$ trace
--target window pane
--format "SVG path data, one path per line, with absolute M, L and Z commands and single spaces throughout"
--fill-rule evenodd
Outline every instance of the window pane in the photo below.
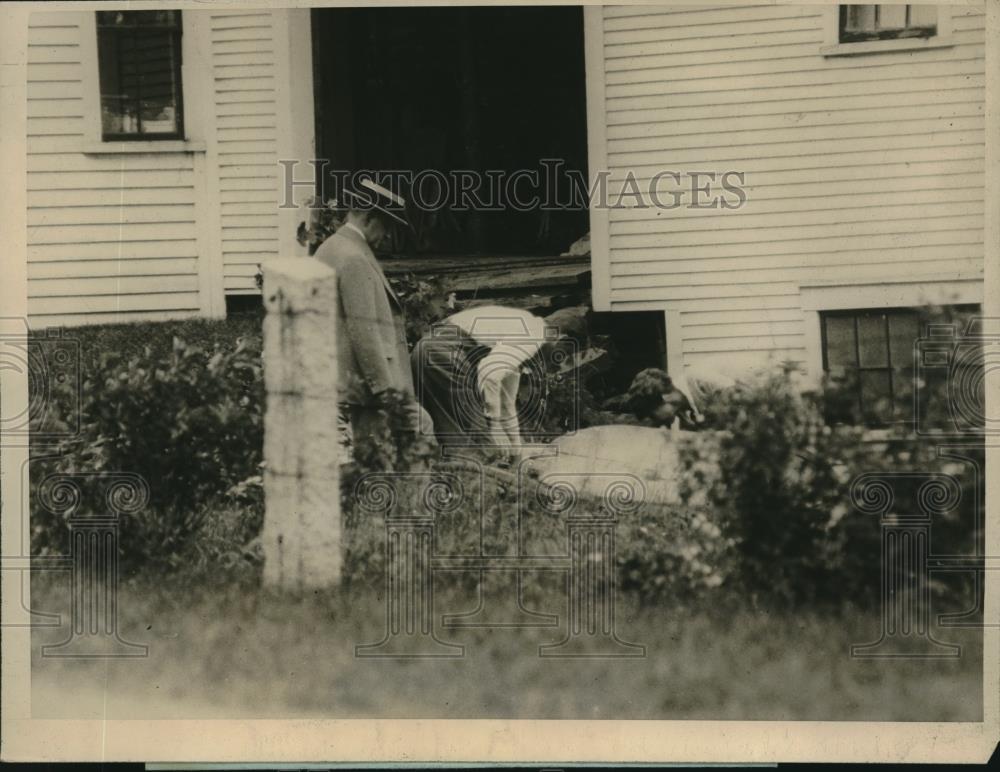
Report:
M 919 335 L 919 321 L 916 313 L 901 312 L 889 315 L 890 354 L 893 367 L 905 370 L 913 370 L 914 348 Z
M 858 424 L 860 421 L 858 371 L 852 368 L 847 368 L 831 372 L 829 386 L 823 393 L 824 405 L 824 411 L 828 421 L 835 423 Z
M 176 28 L 178 24 L 178 11 L 164 10 L 160 11 L 97 11 L 97 22 L 99 27 L 114 27 L 123 28 L 146 27 L 167 27 Z
M 890 355 L 893 367 L 893 384 L 894 400 L 896 411 L 895 420 L 914 421 L 913 400 L 914 384 L 917 372 L 914 366 L 914 348 L 919 335 L 919 317 L 914 311 L 889 314 Z
M 949 388 L 949 404 L 961 425 L 972 430 L 983 430 L 986 413 L 985 394 L 986 381 L 995 388 L 997 380 L 995 370 L 984 369 L 983 349 L 979 341 L 967 341 L 956 346 L 953 366 L 948 374 Z
M 886 423 L 892 420 L 892 397 L 890 387 L 890 380 L 888 371 L 861 371 L 859 375 L 861 390 L 861 396 L 862 416 L 865 421 L 871 423 Z
M 948 427 L 951 422 L 948 385 L 948 367 L 931 367 L 922 369 L 920 376 L 921 384 L 918 410 L 921 417 L 921 425 L 925 427 L 942 428 Z
M 875 27 L 875 5 L 849 5 L 847 8 L 847 20 L 846 29 L 849 31 L 874 31 Z
M 895 420 L 902 421 L 911 421 L 915 420 L 913 401 L 913 396 L 915 388 L 915 372 L 911 369 L 893 369 L 893 399 L 895 407 Z
M 937 8 L 932 5 L 910 5 L 910 27 L 924 27 L 935 26 L 937 22 Z
M 854 367 L 857 363 L 856 358 L 854 320 L 853 316 L 826 316 L 825 321 L 827 366 L 831 372 L 847 367 Z
M 863 367 L 888 367 L 887 336 L 885 326 L 885 316 L 881 314 L 872 315 L 866 314 L 858 317 L 859 364 Z
M 170 133 L 176 131 L 176 102 L 174 78 L 173 41 L 171 33 L 144 33 L 137 33 L 137 45 L 144 53 L 141 65 L 138 69 L 141 82 L 141 100 L 139 106 L 143 133 Z
M 906 25 L 906 5 L 879 5 L 879 18 L 878 25 L 879 29 L 903 29 Z
M 169 25 L 176 24 L 176 12 L 99 12 L 99 58 L 103 132 L 105 136 L 152 135 L 177 135 L 181 134 L 179 67 L 179 30 L 171 29 Z

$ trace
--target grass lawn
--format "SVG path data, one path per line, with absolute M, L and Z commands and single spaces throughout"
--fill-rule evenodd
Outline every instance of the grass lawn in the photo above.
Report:
M 568 718 L 967 721 L 981 721 L 981 639 L 977 631 L 945 631 L 940 638 L 964 644 L 961 658 L 954 660 L 860 660 L 849 657 L 849 645 L 877 639 L 877 616 L 840 611 L 775 615 L 738 608 L 631 607 L 625 598 L 616 622 L 620 638 L 647 646 L 644 659 L 555 659 L 538 657 L 538 645 L 560 641 L 566 628 L 438 630 L 439 639 L 466 645 L 464 658 L 449 660 L 358 659 L 354 655 L 354 645 L 381 640 L 385 609 L 374 593 L 333 591 L 302 601 L 273 597 L 256 603 L 240 592 L 191 602 L 168 602 L 126 592 L 121 598 L 121 634 L 126 640 L 149 644 L 149 657 L 135 660 L 73 661 L 36 657 L 32 669 L 35 716 L 182 717 L 203 716 L 282 717 Z M 474 608 L 475 596 L 445 589 L 437 598 L 438 611 L 460 611 Z M 54 586 L 40 609 L 58 608 L 69 593 Z M 38 644 L 63 640 L 65 632 L 40 630 L 34 636 Z M 564 611 L 555 601 L 542 610 Z
M 538 657 L 538 646 L 561 641 L 566 627 L 440 629 L 440 614 L 468 611 L 477 606 L 476 590 L 458 575 L 435 577 L 435 612 L 439 638 L 465 646 L 464 657 L 438 660 L 358 659 L 354 646 L 380 640 L 385 618 L 380 582 L 357 583 L 302 599 L 265 595 L 250 583 L 225 582 L 233 567 L 219 561 L 203 574 L 184 569 L 158 576 L 140 576 L 122 586 L 118 601 L 120 633 L 125 640 L 149 645 L 148 657 L 89 661 L 40 657 L 40 645 L 63 641 L 69 628 L 33 630 L 33 712 L 36 717 L 286 717 L 564 718 L 978 721 L 982 711 L 982 635 L 977 630 L 936 630 L 937 639 L 963 645 L 961 657 L 953 660 L 860 660 L 849 657 L 850 646 L 879 638 L 878 609 L 860 611 L 849 606 L 777 613 L 757 609 L 733 587 L 727 585 L 696 604 L 671 598 L 640 606 L 633 592 L 620 589 L 616 627 L 621 639 L 646 646 L 645 657 L 625 659 L 566 659 Z M 101 351 L 140 352 L 146 346 L 169 352 L 173 335 L 206 348 L 229 346 L 241 335 L 259 335 L 259 315 L 239 315 L 220 323 L 204 321 L 84 328 L 66 332 L 80 341 L 84 374 L 95 372 Z M 242 541 L 231 537 L 251 513 L 232 508 L 215 512 L 203 537 L 206 554 L 227 555 L 218 545 L 234 540 L 227 558 L 240 564 Z M 33 578 L 32 608 L 69 615 L 69 576 L 41 575 Z M 530 608 L 567 618 L 561 573 L 527 576 L 532 589 Z M 646 538 L 646 527 L 619 530 L 620 549 L 633 552 L 642 565 L 668 565 L 647 558 L 663 544 Z M 935 608 L 934 613 L 961 609 Z

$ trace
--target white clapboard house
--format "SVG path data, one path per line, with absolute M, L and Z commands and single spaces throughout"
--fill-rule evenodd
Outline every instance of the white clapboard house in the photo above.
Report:
M 64 10 L 31 14 L 28 42 L 28 239 L 29 313 L 34 327 L 224 315 L 235 297 L 255 295 L 257 265 L 279 256 L 306 254 L 294 236 L 302 212 L 277 207 L 283 196 L 280 159 L 347 158 L 366 137 L 447 136 L 477 131 L 442 105 L 427 103 L 425 114 L 401 114 L 394 99 L 378 99 L 381 80 L 366 80 L 358 61 L 384 61 L 402 73 L 480 49 L 502 34 L 513 74 L 500 86 L 484 74 L 475 88 L 499 101 L 508 92 L 540 103 L 561 94 L 578 94 L 579 110 L 565 106 L 567 132 L 577 132 L 589 171 L 610 170 L 613 183 L 631 172 L 641 183 L 660 170 L 743 172 L 747 203 L 738 209 L 596 209 L 590 212 L 592 299 L 597 311 L 654 313 L 662 321 L 670 370 L 706 362 L 746 365 L 793 359 L 819 373 L 827 357 L 891 367 L 870 351 L 875 340 L 886 351 L 915 328 L 915 308 L 936 303 L 974 305 L 982 302 L 984 249 L 984 8 L 976 5 L 763 5 L 599 6 L 550 9 L 548 47 L 529 35 L 538 25 L 512 8 L 500 23 L 453 9 L 410 9 L 393 26 L 367 10 L 212 8 L 138 15 Z M 467 46 L 419 55 L 424 33 L 405 34 L 434 12 L 427 30 L 458 29 Z M 516 62 L 545 47 L 566 52 L 558 83 L 545 80 L 560 64 L 536 66 L 537 78 L 520 78 Z M 509 110 L 508 136 L 523 132 L 526 110 Z M 293 190 L 299 203 L 311 192 L 302 184 Z M 300 166 L 297 179 L 311 181 L 310 166 Z

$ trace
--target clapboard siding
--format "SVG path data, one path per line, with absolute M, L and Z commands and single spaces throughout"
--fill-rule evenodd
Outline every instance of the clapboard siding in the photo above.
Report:
M 96 155 L 83 153 L 89 134 L 85 121 L 96 119 L 85 115 L 83 89 L 93 84 L 84 74 L 83 13 L 34 13 L 29 20 L 27 66 L 27 174 L 28 313 L 33 326 L 187 317 L 201 309 L 198 280 L 194 170 L 192 158 L 186 154 Z
M 604 7 L 603 12 L 604 127 L 612 202 L 630 172 L 645 191 L 658 171 L 744 171 L 747 202 L 741 209 L 634 208 L 630 196 L 608 214 L 607 288 L 611 310 L 663 308 L 679 312 L 683 364 L 718 358 L 757 361 L 773 358 L 806 361 L 806 318 L 801 310 L 800 285 L 832 280 L 880 281 L 901 277 L 971 276 L 982 272 L 984 192 L 984 11 L 976 7 L 953 7 L 953 47 L 841 57 L 824 57 L 824 7 L 767 5 L 755 7 Z M 654 187 L 664 202 L 679 190 L 690 200 L 690 181 L 665 178 Z
M 278 211 L 277 119 L 276 69 L 273 16 L 268 12 L 227 12 L 211 13 L 212 69 L 217 146 L 225 291 L 230 293 L 257 292 L 254 276 L 259 264 L 279 254 Z

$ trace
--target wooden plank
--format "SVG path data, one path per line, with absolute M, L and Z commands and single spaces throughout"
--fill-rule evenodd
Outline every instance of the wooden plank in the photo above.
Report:
M 261 141 L 263 140 L 276 141 L 276 128 L 272 125 L 264 127 L 218 127 L 218 135 L 220 142 L 231 141 Z
M 739 310 L 687 311 L 680 314 L 682 324 L 685 328 L 689 327 L 708 330 L 715 326 L 723 326 L 750 324 L 768 325 L 778 323 L 791 323 L 800 324 L 804 319 L 804 314 L 797 300 L 791 308 L 768 308 L 748 310 Z
M 262 64 L 241 63 L 228 64 L 214 64 L 213 69 L 215 81 L 222 81 L 235 78 L 244 79 L 251 83 L 255 83 L 261 77 L 274 77 L 274 63 L 270 62 Z
M 245 62 L 251 64 L 266 64 L 274 61 L 274 49 L 270 47 L 245 46 L 226 49 L 221 49 L 222 44 L 217 44 L 220 50 L 212 50 L 213 65 L 226 65 L 233 63 Z
M 845 221 L 857 221 L 858 213 L 878 219 L 883 212 L 886 219 L 907 215 L 909 208 L 926 206 L 932 215 L 941 204 L 967 203 L 974 204 L 983 199 L 982 185 L 966 184 L 945 194 L 945 189 L 882 191 L 875 193 L 857 193 L 834 197 L 788 197 L 765 199 L 752 199 L 741 209 L 694 209 L 685 205 L 692 200 L 689 193 L 683 200 L 684 205 L 674 210 L 664 210 L 653 207 L 641 208 L 611 209 L 611 233 L 629 232 L 668 231 L 687 228 L 695 221 L 709 219 L 715 224 L 737 221 L 748 227 L 766 226 L 770 224 L 782 224 L 771 216 L 795 214 L 797 223 L 806 224 L 829 221 L 812 219 L 818 217 L 842 215 Z M 868 207 L 880 207 L 872 212 Z
M 195 205 L 189 201 L 182 203 L 143 205 L 61 207 L 33 208 L 28 210 L 28 226 L 33 227 L 85 225 L 108 225 L 171 222 L 195 222 Z
M 234 240 L 256 240 L 277 238 L 276 234 L 278 225 L 271 225 L 261 224 L 256 227 L 232 227 L 223 225 L 223 239 L 227 241 Z
M 278 200 L 276 187 L 272 184 L 266 188 L 260 189 L 254 189 L 238 187 L 231 189 L 224 189 L 220 191 L 220 201 L 223 206 L 241 203 L 262 202 L 272 206 L 278 206 Z
M 81 65 L 77 63 L 71 64 L 58 64 L 36 63 L 27 66 L 27 83 L 33 83 L 62 81 L 80 82 L 81 78 Z
M 723 216 L 713 210 L 708 210 L 710 225 L 698 222 L 706 217 L 694 216 L 693 210 L 683 210 L 685 215 L 675 217 L 611 222 L 611 237 L 657 233 L 673 234 L 696 231 L 703 234 L 707 227 L 715 233 L 731 230 L 737 230 L 748 233 L 755 229 L 795 228 L 804 229 L 813 226 L 848 225 L 911 220 L 918 216 L 927 219 L 963 216 L 981 213 L 984 208 L 982 197 L 971 192 L 962 198 L 949 197 L 918 209 L 909 204 L 889 205 L 873 210 L 867 207 L 822 208 L 797 212 L 795 219 L 787 217 L 785 212 L 756 214 L 743 210 L 733 211 Z
M 875 221 L 804 226 L 793 222 L 770 228 L 748 229 L 707 230 L 703 227 L 691 231 L 667 233 L 621 234 L 612 237 L 612 250 L 624 247 L 655 247 L 673 249 L 683 247 L 722 243 L 728 244 L 769 243 L 795 240 L 829 238 L 833 239 L 867 235 L 918 232 L 922 229 L 979 230 L 983 228 L 983 215 L 979 213 L 960 215 L 945 215 L 933 218 L 916 216 L 890 221 Z M 964 205 L 963 212 L 969 208 Z
M 981 148 L 984 144 L 984 134 L 981 128 L 948 129 L 933 133 L 923 133 L 923 124 L 913 127 L 921 133 L 843 139 L 829 138 L 818 144 L 814 141 L 799 141 L 771 142 L 770 159 L 808 159 L 811 164 L 801 160 L 782 168 L 817 168 L 823 165 L 833 165 L 843 160 L 851 163 L 853 155 L 861 153 L 940 148 L 944 151 L 954 146 L 973 146 L 977 149 L 961 157 L 968 158 L 974 152 L 982 152 Z M 729 162 L 731 168 L 740 169 L 734 163 L 749 159 L 760 159 L 763 153 L 759 143 L 714 147 L 663 148 L 653 151 L 623 152 L 609 153 L 609 168 L 614 175 L 618 169 L 631 171 L 643 166 L 653 166 L 660 170 L 678 168 L 680 164 L 707 164 Z
M 276 216 L 277 210 L 276 202 L 272 201 L 252 201 L 222 202 L 221 207 L 221 213 L 223 217 L 244 216 L 265 217 Z
M 108 295 L 88 297 L 67 297 L 29 298 L 28 309 L 29 317 L 39 317 L 47 315 L 74 314 L 91 314 L 123 312 L 197 311 L 199 307 L 199 297 L 197 292 L 179 292 L 175 293 L 155 293 L 136 295 Z
M 33 26 L 28 27 L 28 47 L 41 46 L 79 46 L 80 30 L 77 25 L 69 25 L 65 26 L 40 28 Z
M 785 308 L 792 304 L 801 304 L 799 293 L 784 293 L 771 295 L 758 294 L 752 297 L 743 296 L 720 298 L 715 297 L 679 299 L 671 305 L 679 311 L 714 312 L 736 310 L 753 310 L 777 308 Z M 663 311 L 663 302 L 654 298 L 645 299 L 612 298 L 612 311 Z
M 262 154 L 225 154 L 219 153 L 219 159 L 220 177 L 232 177 L 231 171 L 235 169 L 252 172 L 276 170 L 280 168 L 273 156 L 269 158 Z
M 726 347 L 714 352 L 694 353 L 686 351 L 683 355 L 684 366 L 706 365 L 711 368 L 724 366 L 728 369 L 751 373 L 755 371 L 770 369 L 782 366 L 786 361 L 802 366 L 807 360 L 807 352 L 804 345 L 801 347 L 784 349 L 775 347 L 755 349 L 735 347 Z
M 650 39 L 632 39 L 627 35 L 621 35 L 605 44 L 605 57 L 609 64 L 617 60 L 677 53 L 693 53 L 704 54 L 719 51 L 719 39 L 725 39 L 727 51 L 754 50 L 769 46 L 778 46 L 810 42 L 820 45 L 823 41 L 822 31 L 812 22 L 797 24 L 788 28 L 772 29 L 766 32 L 746 32 L 724 36 L 715 36 L 673 39 L 662 39 L 654 36 Z
M 609 9 L 630 10 L 630 6 L 605 6 L 605 33 L 618 30 L 645 29 L 656 27 L 688 30 L 693 27 L 768 22 L 773 29 L 781 20 L 801 18 L 810 18 L 819 19 L 821 13 L 813 6 L 765 5 L 753 7 L 723 7 L 703 11 L 699 10 L 688 13 L 680 13 L 667 8 L 642 8 L 640 12 L 621 17 L 609 16 Z
M 69 244 L 94 241 L 115 242 L 119 240 L 130 241 L 172 241 L 193 237 L 195 223 L 188 221 L 175 223 L 165 222 L 153 224 L 91 225 L 75 225 L 63 227 L 48 226 L 28 228 L 28 244 L 37 246 L 44 244 Z
M 870 264 L 883 264 L 936 260 L 946 265 L 951 261 L 967 260 L 982 261 L 984 254 L 982 237 L 974 233 L 962 234 L 969 243 L 909 246 L 890 248 L 883 247 L 852 250 L 799 252 L 779 255 L 771 253 L 755 257 L 735 257 L 691 258 L 685 253 L 657 261 L 626 262 L 617 254 L 610 273 L 613 278 L 628 277 L 670 276 L 681 283 L 691 276 L 735 271 L 748 275 L 763 271 L 781 271 L 801 268 L 824 269 L 836 266 L 855 265 L 860 261 Z
M 725 119 L 716 119 L 703 116 L 687 118 L 677 115 L 665 116 L 646 122 L 608 125 L 609 142 L 637 139 L 642 140 L 669 136 L 673 146 L 673 139 L 680 136 L 707 133 L 717 136 L 738 134 L 741 138 L 757 131 L 798 137 L 804 135 L 807 129 L 815 130 L 831 126 L 843 127 L 841 131 L 849 131 L 855 127 L 873 124 L 894 126 L 899 132 L 912 131 L 912 123 L 983 116 L 985 107 L 981 94 L 977 89 L 963 99 L 944 101 L 940 98 L 932 99 L 926 103 L 909 95 L 908 101 L 880 106 L 866 105 L 855 109 L 853 100 L 841 99 L 841 106 L 824 111 L 808 112 L 797 111 L 755 116 L 729 116 Z M 711 146 L 712 142 L 708 141 L 703 146 Z
M 274 139 L 264 138 L 259 139 L 235 139 L 221 140 L 219 143 L 219 153 L 257 153 L 272 154 L 275 152 L 276 144 Z
M 223 245 L 223 252 L 227 264 L 237 256 L 244 256 L 248 263 L 251 259 L 248 255 L 269 254 L 277 254 L 277 235 L 270 238 L 258 239 L 225 239 Z
M 966 83 L 959 87 L 942 89 L 937 85 L 925 84 L 922 90 L 913 91 L 909 90 L 848 95 L 800 97 L 795 99 L 730 101 L 720 104 L 714 101 L 707 104 L 682 105 L 676 104 L 669 107 L 644 107 L 624 110 L 610 109 L 607 116 L 609 131 L 611 126 L 644 125 L 691 121 L 716 121 L 724 119 L 739 119 L 742 126 L 745 119 L 762 116 L 784 116 L 787 121 L 830 115 L 848 109 L 859 113 L 865 110 L 920 105 L 952 105 L 966 103 L 981 103 L 984 96 L 983 87 Z
M 63 244 L 29 245 L 27 250 L 28 264 L 32 265 L 43 261 L 126 260 L 140 261 L 151 258 L 197 258 L 198 254 L 196 238 L 192 235 L 187 238 L 177 238 L 173 240 L 122 241 L 117 239 L 104 242 L 72 242 Z
M 899 275 L 932 276 L 940 273 L 942 265 L 941 255 L 928 258 L 899 259 L 895 260 L 856 259 L 822 265 L 805 265 L 801 264 L 779 267 L 757 268 L 738 268 L 708 272 L 697 272 L 673 273 L 669 271 L 655 274 L 612 276 L 611 283 L 613 290 L 683 286 L 737 285 L 746 283 L 775 282 L 790 280 L 802 283 L 825 280 L 837 275 L 850 276 L 852 280 L 884 279 Z M 957 273 L 972 273 L 982 265 L 982 249 L 978 253 L 950 256 L 945 264 L 948 270 Z M 837 274 L 832 269 L 840 269 Z
M 66 98 L 45 100 L 29 99 L 27 106 L 27 114 L 29 118 L 45 118 L 49 119 L 70 118 L 82 118 L 83 114 L 82 97 L 67 97 Z
M 932 190 L 944 191 L 981 189 L 984 183 L 983 162 L 976 161 L 953 164 L 935 163 L 933 168 L 922 174 L 914 167 L 920 165 L 902 166 L 896 177 L 889 171 L 884 176 L 877 176 L 878 169 L 859 170 L 866 176 L 834 181 L 823 179 L 822 171 L 798 172 L 799 177 L 809 180 L 797 183 L 783 183 L 780 174 L 743 176 L 755 183 L 738 185 L 748 197 L 742 208 L 756 208 L 762 203 L 786 200 L 830 199 L 831 206 L 837 206 L 844 198 L 866 193 L 902 193 Z M 657 197 L 662 206 L 682 207 L 691 202 L 694 179 L 681 178 L 679 182 L 670 178 L 663 178 L 655 183 L 651 180 L 636 180 L 640 190 L 651 206 L 655 206 Z M 623 191 L 630 194 L 632 189 L 613 181 L 608 187 L 609 197 L 614 201 Z M 711 195 L 724 194 L 726 199 L 736 204 L 736 196 L 718 187 Z M 739 177 L 728 177 L 730 184 L 739 184 Z M 703 185 L 708 178 L 701 175 L 698 179 L 698 186 Z M 715 186 L 719 186 L 723 178 L 716 174 Z M 628 202 L 633 200 L 630 195 L 625 197 Z M 625 211 L 623 219 L 630 219 Z
M 119 188 L 103 189 L 79 189 L 36 191 L 28 191 L 27 203 L 28 209 L 71 207 L 129 206 L 140 205 L 163 205 L 193 203 L 194 197 L 192 185 L 179 186 Z
M 894 147 L 884 147 L 854 151 L 838 146 L 830 153 L 829 142 L 809 153 L 800 152 L 789 155 L 778 155 L 782 148 L 776 148 L 768 155 L 750 156 L 751 148 L 736 150 L 723 149 L 714 151 L 707 149 L 691 151 L 677 151 L 667 163 L 661 155 L 650 153 L 647 157 L 629 165 L 608 166 L 615 180 L 631 172 L 637 180 L 647 180 L 665 170 L 706 169 L 710 170 L 729 169 L 745 172 L 747 181 L 753 183 L 754 175 L 761 174 L 767 176 L 783 171 L 816 173 L 827 169 L 833 179 L 844 169 L 866 169 L 870 176 L 873 167 L 892 164 L 924 164 L 971 160 L 983 163 L 985 147 L 977 142 L 970 141 L 968 136 L 957 134 L 953 142 L 951 137 L 940 138 L 921 135 L 900 137 Z
M 267 27 L 251 27 L 247 28 L 212 31 L 213 47 L 221 43 L 232 42 L 239 42 L 244 43 L 251 42 L 269 46 L 272 42 L 272 38 L 270 31 Z
M 107 190 L 119 191 L 136 188 L 149 189 L 164 187 L 189 187 L 192 183 L 192 170 L 187 168 L 145 171 L 124 173 L 121 169 L 80 173 L 76 171 L 54 171 L 46 172 L 34 171 L 28 174 L 27 186 L 29 191 Z
M 27 137 L 55 136 L 84 136 L 84 118 L 80 115 L 75 116 L 47 117 L 28 117 L 27 122 Z
M 897 77 L 885 78 L 867 83 L 863 90 L 851 82 L 838 83 L 811 84 L 773 88 L 714 90 L 691 90 L 684 93 L 669 93 L 608 97 L 607 108 L 613 115 L 619 111 L 676 110 L 722 106 L 745 105 L 752 110 L 756 104 L 765 109 L 794 112 L 798 109 L 807 109 L 816 100 L 832 100 L 836 105 L 840 99 L 854 100 L 861 90 L 865 96 L 871 96 L 934 92 L 948 94 L 957 89 L 968 88 L 984 88 L 985 78 L 983 70 L 976 72 L 950 74 L 940 73 L 934 77 L 917 78 Z
M 605 28 L 604 34 L 607 45 L 620 45 L 654 42 L 683 41 L 694 39 L 708 40 L 731 39 L 738 40 L 739 36 L 758 35 L 765 36 L 776 30 L 820 30 L 820 19 L 811 15 L 795 18 L 786 18 L 779 24 L 770 19 L 757 19 L 721 22 L 703 30 L 700 34 L 693 34 L 691 28 L 680 26 L 676 27 L 666 23 L 653 23 L 628 29 L 615 29 Z
M 198 292 L 198 276 L 189 274 L 185 275 L 168 274 L 161 275 L 131 276 L 127 275 L 115 276 L 29 279 L 28 288 L 28 296 L 33 299 L 88 296 L 92 298 L 103 296 L 123 297 L 144 294 Z
M 976 104 L 955 108 L 963 117 L 936 116 L 934 110 L 928 110 L 926 115 L 916 120 L 861 122 L 839 124 L 835 121 L 825 124 L 804 126 L 736 129 L 725 131 L 710 131 L 621 138 L 608 138 L 609 156 L 617 163 L 645 152 L 670 153 L 677 151 L 705 148 L 733 148 L 752 145 L 763 149 L 770 145 L 791 144 L 807 142 L 840 143 L 856 140 L 863 140 L 871 144 L 873 140 L 904 135 L 932 135 L 939 136 L 945 132 L 979 132 L 983 126 L 982 110 Z M 669 125 L 652 127 L 654 131 L 669 131 Z
M 762 256 L 780 259 L 784 256 L 810 254 L 831 256 L 845 253 L 926 247 L 930 249 L 955 245 L 983 244 L 983 234 L 977 229 L 966 224 L 962 227 L 955 227 L 947 222 L 941 227 L 925 224 L 924 228 L 916 230 L 861 234 L 840 234 L 821 237 L 795 237 L 769 242 L 730 243 L 719 240 L 706 233 L 700 243 L 653 248 L 620 246 L 616 252 L 615 266 L 639 266 L 646 261 L 661 262 L 688 259 L 707 264 L 716 260 L 758 258 Z
M 124 257 L 120 259 L 90 259 L 84 260 L 78 259 L 40 262 L 36 261 L 27 263 L 28 280 L 49 279 L 60 279 L 68 276 L 80 278 L 97 277 L 113 277 L 125 275 L 138 276 L 148 275 L 152 276 L 197 275 L 197 259 L 193 257 L 142 258 Z
M 713 49 L 705 47 L 708 41 L 699 41 L 703 49 L 694 51 L 684 50 L 673 51 L 669 47 L 656 53 L 647 53 L 639 56 L 620 50 L 618 56 L 606 58 L 607 73 L 644 73 L 650 70 L 658 71 L 690 66 L 693 58 L 702 66 L 730 64 L 746 65 L 755 62 L 772 62 L 785 59 L 799 60 L 804 64 L 810 63 L 822 41 L 821 34 L 817 31 L 809 33 L 807 40 L 794 42 L 773 42 L 763 46 L 740 48 L 717 46 Z
M 83 172 L 80 176 L 89 180 L 90 175 L 95 173 L 110 172 L 117 173 L 122 180 L 128 175 L 145 175 L 150 172 L 167 171 L 192 171 L 192 159 L 183 153 L 118 154 L 98 155 L 67 152 L 29 156 L 27 161 L 29 175 L 36 172 L 56 172 L 64 174 L 72 172 Z
M 738 351 L 799 350 L 805 350 L 805 338 L 804 331 L 792 334 L 771 334 L 756 336 L 732 336 L 716 339 L 693 339 L 685 336 L 684 347 L 684 353 L 718 353 Z
M 941 57 L 933 61 L 922 61 L 905 64 L 897 62 L 864 68 L 840 68 L 809 70 L 794 68 L 785 72 L 748 73 L 737 70 L 729 75 L 712 77 L 707 74 L 686 78 L 678 76 L 651 75 L 649 80 L 632 79 L 621 83 L 607 84 L 608 99 L 635 96 L 659 95 L 664 96 L 698 92 L 769 90 L 775 95 L 781 89 L 791 86 L 811 87 L 817 95 L 828 85 L 859 84 L 856 90 L 862 90 L 861 84 L 896 79 L 908 81 L 945 76 L 966 75 L 982 75 L 984 67 L 982 48 L 972 51 L 964 51 L 961 59 Z
M 221 215 L 224 235 L 230 233 L 232 229 L 250 229 L 257 227 L 278 228 L 277 220 L 279 211 L 276 206 L 271 206 L 268 211 L 246 214 L 233 214 L 223 211 Z M 275 222 L 273 226 L 268 224 L 271 220 Z
M 236 103 L 220 104 L 216 106 L 216 114 L 220 117 L 232 117 L 246 115 L 275 115 L 276 105 L 274 98 L 262 98 Z

